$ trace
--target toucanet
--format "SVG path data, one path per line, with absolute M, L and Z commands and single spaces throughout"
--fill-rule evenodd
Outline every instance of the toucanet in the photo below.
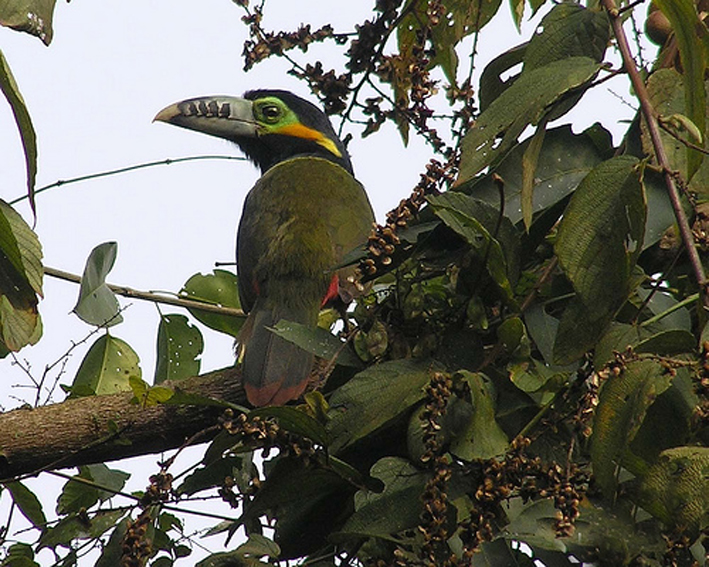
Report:
M 337 269 L 345 255 L 366 242 L 373 220 L 372 208 L 363 187 L 354 177 L 350 158 L 326 115 L 315 105 L 287 91 L 275 90 L 253 90 L 239 98 L 228 96 L 208 96 L 178 102 L 160 111 L 154 119 L 233 141 L 260 169 L 262 175 L 247 195 L 237 233 L 237 268 L 240 300 L 248 316 L 237 341 L 244 350 L 242 372 L 248 400 L 255 406 L 281 405 L 300 396 L 306 387 L 314 356 L 270 331 L 281 320 L 293 321 L 315 328 L 321 308 L 331 303 L 351 300 L 352 288 L 346 284 L 351 270 Z

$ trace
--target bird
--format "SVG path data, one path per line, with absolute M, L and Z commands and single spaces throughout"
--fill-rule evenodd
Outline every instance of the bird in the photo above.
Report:
M 247 195 L 237 231 L 236 260 L 240 301 L 248 316 L 236 340 L 243 352 L 241 357 L 243 383 L 247 398 L 253 406 L 279 406 L 299 398 L 305 390 L 313 363 L 313 355 L 270 331 L 281 319 L 316 328 L 320 310 L 327 305 L 351 301 L 356 292 L 349 280 L 354 268 L 339 268 L 345 255 L 366 243 L 374 221 L 374 213 L 365 189 L 355 178 L 350 156 L 325 113 L 312 103 L 288 91 L 260 89 L 246 92 L 243 96 L 205 96 L 174 103 L 157 113 L 156 120 L 232 141 L 260 170 L 261 176 Z

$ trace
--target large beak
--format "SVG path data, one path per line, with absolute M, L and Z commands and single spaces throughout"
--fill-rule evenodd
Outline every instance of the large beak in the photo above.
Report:
M 161 121 L 199 132 L 233 141 L 246 137 L 250 138 L 257 136 L 257 126 L 253 114 L 253 105 L 252 101 L 240 98 L 227 96 L 208 96 L 181 101 L 163 109 L 155 116 L 154 121 Z

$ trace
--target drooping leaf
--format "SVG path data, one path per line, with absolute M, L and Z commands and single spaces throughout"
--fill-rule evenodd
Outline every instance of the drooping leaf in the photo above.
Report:
M 45 45 L 49 45 L 53 36 L 52 20 L 56 0 L 5 0 L 0 6 L 0 24 L 16 30 L 26 32 L 39 38 Z
M 512 85 L 519 77 L 519 73 L 503 79 L 509 72 L 513 68 L 522 63 L 527 46 L 527 43 L 514 47 L 498 56 L 494 59 L 486 66 L 481 75 L 479 88 L 480 112 L 485 111 L 495 99 L 499 97 L 501 93 Z
M 2 484 L 10 493 L 15 504 L 21 512 L 33 526 L 43 528 L 46 523 L 46 517 L 43 511 L 41 503 L 35 494 L 20 481 L 13 481 Z
M 0 49 L 0 89 L 3 93 L 11 108 L 20 134 L 25 157 L 28 198 L 32 211 L 36 214 L 35 197 L 34 197 L 37 166 L 37 150 L 36 135 L 29 112 L 10 69 L 9 65 Z M 2 5 L 0 5 L 0 23 L 3 23 Z
M 142 373 L 139 364 L 139 357 L 131 347 L 121 339 L 105 334 L 95 341 L 83 359 L 73 383 L 71 387 L 73 394 L 85 392 L 90 392 L 97 395 L 113 393 L 130 390 L 129 378 L 132 376 L 140 378 Z
M 166 380 L 177 380 L 198 375 L 200 370 L 200 357 L 203 351 L 204 344 L 202 335 L 198 328 L 190 324 L 186 316 L 175 314 L 161 316 L 158 332 L 157 343 L 157 354 L 155 376 L 155 384 L 159 384 Z
M 326 330 L 319 327 L 314 329 L 292 321 L 281 320 L 275 326 L 272 332 L 282 338 L 297 345 L 302 349 L 326 360 L 336 359 L 338 364 L 356 368 L 362 368 L 362 362 L 353 351 L 351 347 Z
M 594 419 L 591 452 L 594 474 L 606 497 L 612 498 L 616 482 L 616 467 L 620 465 L 624 453 L 641 426 L 648 408 L 660 394 L 670 387 L 673 378 L 666 369 L 654 360 L 639 360 L 627 362 L 618 374 L 612 373 L 602 386 Z
M 424 397 L 424 386 L 430 381 L 431 363 L 408 360 L 396 360 L 372 366 L 359 373 L 343 386 L 334 391 L 330 401 L 329 421 L 326 428 L 330 436 L 330 450 L 334 454 L 390 422 L 407 411 Z
M 248 539 L 235 550 L 235 554 L 239 554 L 243 557 L 261 557 L 265 556 L 277 559 L 280 554 L 280 548 L 276 543 L 260 534 L 251 534 Z
M 501 94 L 480 116 L 463 140 L 461 161 L 457 186 L 466 183 L 510 149 L 527 126 L 537 124 L 551 104 L 558 100 L 570 91 L 579 89 L 595 75 L 600 67 L 592 59 L 585 57 L 574 57 L 557 61 L 522 74 L 518 80 Z
M 495 420 L 495 409 L 489 381 L 483 374 L 461 371 L 457 376 L 466 381 L 471 394 L 473 410 L 471 418 L 463 432 L 457 436 L 451 444 L 451 452 L 460 458 L 468 461 L 476 459 L 489 459 L 501 455 L 507 450 L 509 442 L 506 435 Z
M 186 282 L 179 294 L 184 298 L 224 307 L 236 309 L 241 309 L 238 293 L 237 276 L 233 273 L 225 270 L 215 269 L 211 275 L 195 274 Z M 213 329 L 236 337 L 246 318 L 211 313 L 191 308 L 190 313 L 200 322 Z
M 95 247 L 91 252 L 87 260 L 82 277 L 79 297 L 73 311 L 78 317 L 88 324 L 92 325 L 109 327 L 121 323 L 123 319 L 118 301 L 115 294 L 106 284 L 106 277 L 113 267 L 117 254 L 117 242 L 105 242 Z
M 0 322 L 2 326 L 2 340 L 7 348 L 12 351 L 17 351 L 27 344 L 35 344 L 41 336 L 42 331 L 41 320 L 37 309 L 38 297 L 42 295 L 42 287 L 43 269 L 41 261 L 42 257 L 42 249 L 36 235 L 17 212 L 5 202 L 0 200 Z
M 547 119 L 542 119 L 539 124 L 526 149 L 523 155 L 522 162 L 522 185 L 520 194 L 522 215 L 525 228 L 528 232 L 531 226 L 534 209 L 533 204 L 533 193 L 536 170 L 546 131 Z

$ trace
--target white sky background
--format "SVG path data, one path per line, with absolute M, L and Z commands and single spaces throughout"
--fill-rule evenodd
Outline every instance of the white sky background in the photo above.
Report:
M 241 94 L 247 89 L 267 87 L 288 89 L 314 100 L 303 83 L 286 74 L 287 62 L 273 58 L 244 73 L 241 53 L 248 29 L 239 21 L 244 12 L 228 0 L 151 0 L 107 0 L 74 3 L 57 2 L 53 42 L 48 49 L 36 38 L 0 27 L 0 47 L 9 63 L 33 119 L 39 146 L 37 188 L 64 179 L 162 159 L 205 154 L 240 155 L 228 142 L 151 121 L 157 112 L 168 104 L 194 96 L 214 94 Z M 45 265 L 80 274 L 91 248 L 110 239 L 118 242 L 118 260 L 107 281 L 144 290 L 177 291 L 194 272 L 210 273 L 216 261 L 229 262 L 234 260 L 235 234 L 243 200 L 259 174 L 250 163 L 233 161 L 202 161 L 157 167 L 55 188 L 37 196 L 38 215 L 36 229 L 44 249 Z M 363 140 L 351 126 L 354 137 L 349 146 L 357 176 L 368 191 L 378 220 L 410 193 L 431 153 L 414 134 L 406 150 L 394 128 L 387 125 L 382 132 Z M 78 286 L 49 278 L 45 278 L 45 298 L 40 304 L 45 330 L 39 345 L 21 351 L 19 358 L 30 362 L 34 376 L 92 330 L 70 313 L 78 295 Z M 330 22 L 338 31 L 349 31 L 352 24 L 370 16 L 373 1 L 271 0 L 266 7 L 266 29 L 294 30 L 300 22 L 311 22 L 313 29 Z M 158 315 L 152 303 L 121 299 L 122 305 L 133 304 L 124 313 L 125 322 L 111 329 L 112 334 L 127 341 L 140 356 L 144 380 L 153 381 Z M 8 201 L 26 193 L 24 160 L 13 117 L 5 100 L 0 100 L 0 197 Z M 608 129 L 634 111 L 606 91 L 610 88 L 630 100 L 627 86 L 621 78 L 601 87 L 606 93 L 601 113 L 586 104 L 573 112 L 576 132 L 601 119 Z M 490 58 L 529 38 L 530 25 L 520 37 L 512 26 L 506 2 L 495 25 L 484 31 L 479 46 L 478 75 Z M 0 361 L 0 409 L 7 410 L 35 399 L 28 377 L 8 359 Z M 202 327 L 206 345 L 202 367 L 206 371 L 233 364 L 231 339 Z M 342 68 L 332 49 L 313 46 L 305 56 L 296 50 L 294 57 L 303 62 L 322 59 L 324 68 Z M 142 489 L 156 468 L 157 455 L 138 460 L 146 464 L 131 482 L 130 490 Z M 93 338 L 74 352 L 62 381 L 69 384 Z M 48 491 L 43 481 L 47 512 L 51 514 L 56 491 Z M 17 208 L 29 223 L 33 221 L 26 202 Z M 207 544 L 217 549 L 224 539 L 211 537 Z M 0 506 L 0 526 L 5 520 L 6 509 Z M 185 311 L 164 306 L 163 313 Z M 60 402 L 64 394 L 56 390 L 54 400 Z M 126 469 L 123 462 L 112 467 Z

